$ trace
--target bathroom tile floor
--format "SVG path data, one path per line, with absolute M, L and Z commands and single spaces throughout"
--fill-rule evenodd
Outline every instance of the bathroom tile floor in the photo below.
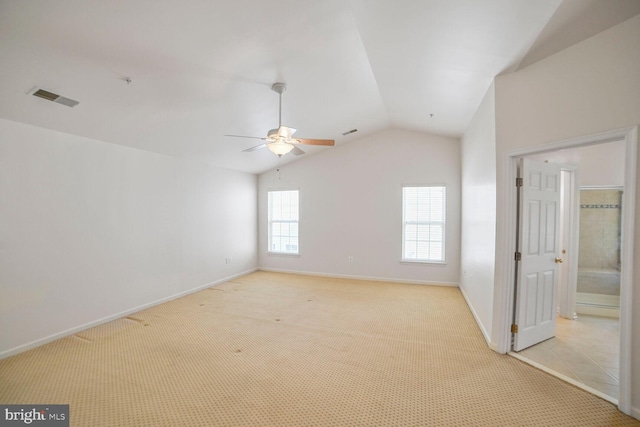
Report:
M 581 315 L 575 320 L 558 317 L 556 335 L 555 337 L 519 352 L 518 354 L 603 393 L 615 399 L 619 397 L 619 320 L 615 318 Z

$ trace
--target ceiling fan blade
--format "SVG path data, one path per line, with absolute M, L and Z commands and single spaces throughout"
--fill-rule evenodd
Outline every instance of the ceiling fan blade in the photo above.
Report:
M 298 129 L 288 127 L 283 125 L 281 125 L 278 130 L 278 136 L 280 136 L 286 139 L 290 139 L 292 136 L 297 130 Z
M 249 148 L 241 151 L 245 152 L 250 152 L 263 148 L 267 147 L 267 143 L 265 143 L 252 147 Z
M 293 151 L 292 149 L 291 153 L 297 156 L 304 154 L 305 154 L 305 152 L 296 146 L 294 146 Z
M 242 135 L 232 135 L 226 134 L 222 136 L 229 137 L 234 137 L 241 138 L 254 139 L 267 140 L 267 138 L 263 137 L 244 136 Z
M 299 144 L 312 145 L 333 146 L 335 145 L 335 140 L 323 139 L 310 139 L 296 138 Z

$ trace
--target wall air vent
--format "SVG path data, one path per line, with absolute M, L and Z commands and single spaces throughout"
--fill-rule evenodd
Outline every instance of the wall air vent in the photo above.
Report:
M 64 97 L 54 93 L 41 89 L 36 88 L 32 93 L 35 96 L 57 103 L 68 106 L 69 107 L 73 107 L 79 103 L 79 102 L 69 98 Z
M 341 134 L 344 136 L 357 132 L 357 129 L 354 129 L 350 130 Z

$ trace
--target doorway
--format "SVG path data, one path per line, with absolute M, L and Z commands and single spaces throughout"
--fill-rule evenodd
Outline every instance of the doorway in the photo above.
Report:
M 557 327 L 553 338 L 534 345 L 517 353 L 527 362 L 545 367 L 565 380 L 589 389 L 593 393 L 616 404 L 619 394 L 619 345 L 620 255 L 622 186 L 594 185 L 593 184 L 623 182 L 623 172 L 598 169 L 595 174 L 587 168 L 582 175 L 582 179 L 591 185 L 585 186 L 570 185 L 579 169 L 577 164 L 563 166 L 559 249 L 564 262 L 560 265 L 558 291 Z M 620 143 L 609 143 L 604 145 L 571 150 L 577 152 L 570 155 L 578 164 L 580 159 L 598 158 L 602 149 L 624 164 L 624 146 Z M 578 229 L 574 222 L 579 223 L 579 245 L 571 244 L 572 236 Z M 551 158 L 561 156 L 568 157 L 568 152 L 546 155 Z M 579 218 L 572 218 L 574 208 L 580 213 Z
M 633 270 L 633 236 L 635 204 L 637 136 L 637 128 L 630 128 L 543 145 L 539 147 L 507 153 L 506 176 L 509 182 L 515 182 L 518 158 L 536 155 L 544 156 L 572 149 L 593 146 L 606 143 L 619 142 L 624 143 L 624 162 L 623 183 L 625 190 L 621 213 L 622 222 L 626 231 L 621 240 L 621 253 L 622 267 L 620 277 L 620 291 L 621 295 L 620 314 L 620 360 L 619 364 L 620 388 L 618 406 L 622 412 L 629 414 L 631 410 L 630 403 L 630 375 L 631 359 L 630 345 L 632 276 Z M 515 262 L 509 262 L 504 267 L 504 277 L 512 278 L 504 284 L 504 299 L 514 301 L 515 295 Z M 513 337 L 510 326 L 514 313 L 514 306 L 506 305 L 507 309 L 503 312 L 505 345 L 509 351 Z M 509 247 L 516 252 L 516 228 L 510 219 L 508 226 L 503 227 L 504 248 L 510 253 Z M 507 218 L 514 218 L 516 214 L 516 198 L 513 189 L 509 188 L 505 192 Z M 606 156 L 597 160 L 601 165 Z

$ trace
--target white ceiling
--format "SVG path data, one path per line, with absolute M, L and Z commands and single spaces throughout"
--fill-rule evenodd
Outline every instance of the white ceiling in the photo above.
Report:
M 495 75 L 540 59 L 640 12 L 639 0 L 547 0 L 525 1 L 503 0 L 279 0 L 191 1 L 165 0 L 0 0 L 0 117 L 117 144 L 187 158 L 195 158 L 221 167 L 258 173 L 297 158 L 289 154 L 280 160 L 267 150 L 240 152 L 261 141 L 223 137 L 225 133 L 261 136 L 278 125 L 278 97 L 270 88 L 275 81 L 287 82 L 288 89 L 283 95 L 283 124 L 297 128 L 299 137 L 336 139 L 338 145 L 390 127 L 461 136 Z M 73 109 L 28 95 L 34 85 L 81 102 Z M 307 156 L 331 148 L 304 146 Z M 355 127 L 359 132 L 345 137 L 340 134 Z

